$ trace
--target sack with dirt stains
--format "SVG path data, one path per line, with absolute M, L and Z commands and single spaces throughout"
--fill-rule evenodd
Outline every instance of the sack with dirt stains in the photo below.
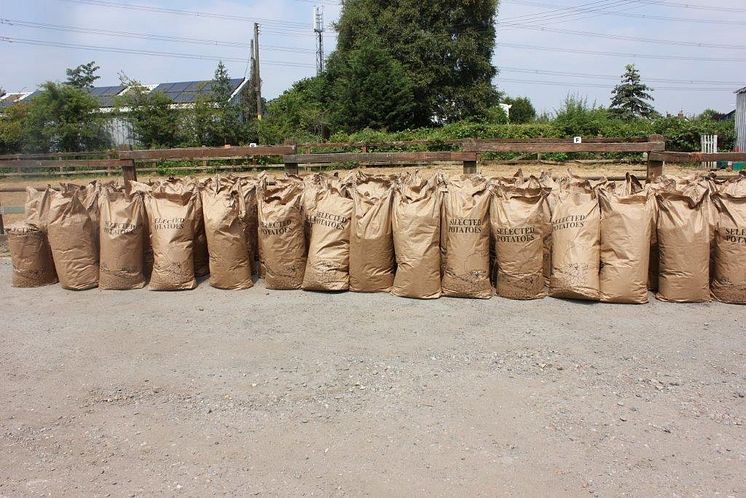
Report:
M 354 207 L 350 231 L 350 292 L 389 292 L 393 286 L 395 271 L 395 260 L 392 225 L 393 195 L 393 179 L 389 177 L 369 175 L 358 171 L 352 180 L 352 196 Z
M 462 175 L 450 179 L 447 184 L 447 191 L 444 195 L 443 205 L 444 223 L 441 229 L 445 235 L 445 262 L 441 285 L 443 296 L 458 297 L 488 299 L 492 296 L 492 288 L 489 275 L 490 253 L 490 220 L 489 216 L 490 194 L 487 181 L 482 175 Z
M 444 181 L 441 173 L 437 173 L 428 179 L 422 178 L 418 171 L 401 176 L 394 193 L 393 235 L 397 266 L 392 293 L 397 296 L 424 299 L 435 299 L 441 297 L 441 258 L 440 239 L 441 211 Z
M 12 287 L 25 288 L 37 287 L 54 284 L 58 282 L 51 251 L 45 234 L 38 227 L 25 223 L 15 223 L 6 227 L 7 239 L 12 261 Z
M 738 189 L 743 189 L 743 195 L 730 194 L 725 189 L 714 196 L 714 203 L 717 209 L 717 223 L 714 254 L 714 263 L 711 287 L 711 291 L 715 298 L 722 302 L 734 304 L 746 304 L 746 177 L 743 176 L 742 185 L 734 185 L 732 191 L 739 193 Z
M 490 216 L 492 232 L 496 254 L 495 267 L 497 295 L 511 299 L 540 299 L 547 296 L 547 266 L 550 262 L 551 240 L 551 217 L 548 198 L 551 189 L 541 187 L 537 182 L 524 187 L 507 185 L 499 185 L 494 188 L 490 210 Z
M 100 289 L 121 290 L 142 288 L 145 284 L 145 276 L 143 270 L 143 260 L 147 218 L 142 194 L 129 192 L 122 186 L 108 185 L 103 188 L 99 195 L 100 229 L 100 262 L 99 285 Z
M 655 198 L 645 191 L 628 194 L 635 189 L 612 189 L 599 189 L 599 203 L 601 211 L 601 239 L 600 254 L 601 258 L 600 281 L 600 297 L 602 302 L 637 304 L 648 303 L 648 275 L 652 234 L 654 230 Z
M 302 286 L 303 290 L 326 291 L 343 291 L 349 289 L 350 231 L 350 227 L 353 210 L 353 203 L 348 185 L 336 179 L 332 179 L 316 195 L 314 214 L 307 219 L 311 225 L 311 236 L 308 246 L 308 257 Z
M 301 289 L 306 265 L 306 248 L 302 207 L 303 183 L 296 177 L 271 178 L 261 174 L 258 193 L 259 247 L 260 264 L 266 288 L 279 290 Z
M 709 261 L 710 257 L 709 190 L 695 183 L 685 185 L 669 185 L 657 193 L 658 209 L 657 235 L 659 247 L 659 289 L 656 297 L 661 300 L 675 302 L 705 302 L 710 300 L 709 279 Z
M 49 244 L 52 252 L 55 267 L 61 286 L 66 289 L 75 290 L 84 290 L 98 286 L 99 269 L 96 239 L 92 228 L 93 224 L 89 215 L 80 198 L 79 193 L 75 191 L 59 192 L 50 190 L 50 196 L 47 231 Z
M 596 194 L 589 182 L 580 185 L 570 186 L 562 190 L 556 198 L 556 205 L 552 214 L 552 272 L 550 280 L 550 293 L 551 297 L 588 300 L 599 300 L 600 232 L 600 213 Z
M 153 268 L 149 284 L 150 290 L 187 290 L 197 287 L 194 262 L 194 242 L 197 222 L 198 194 L 192 189 L 175 190 L 166 185 L 157 184 L 145 196 L 150 235 L 154 258 Z
M 243 219 L 242 201 L 239 183 L 235 178 L 215 178 L 205 182 L 200 190 L 203 215 L 209 253 L 210 283 L 213 287 L 232 290 L 239 289 L 247 289 L 253 286 L 250 256 Z
M 259 183 L 257 179 L 252 177 L 241 177 L 239 180 L 239 188 L 242 200 L 242 215 L 244 230 L 246 236 L 247 246 L 249 257 L 252 267 L 252 272 L 258 268 L 259 255 L 258 257 L 258 215 L 257 192 Z

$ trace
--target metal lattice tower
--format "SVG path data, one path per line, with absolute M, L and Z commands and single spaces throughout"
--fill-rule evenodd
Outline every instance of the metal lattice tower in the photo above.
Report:
M 313 13 L 313 28 L 317 38 L 316 57 L 316 63 L 317 75 L 319 75 L 323 72 L 324 66 L 324 51 L 323 44 L 324 22 L 324 11 L 323 4 L 320 6 L 314 6 Z

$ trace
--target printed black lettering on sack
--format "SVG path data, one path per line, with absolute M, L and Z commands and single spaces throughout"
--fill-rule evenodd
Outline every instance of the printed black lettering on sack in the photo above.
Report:
M 584 228 L 585 222 L 587 215 L 571 215 L 556 220 L 552 223 L 554 231 L 572 228 Z
M 184 218 L 155 218 L 153 223 L 154 230 L 167 230 L 182 229 L 184 228 L 185 220 Z
M 537 233 L 536 227 L 530 226 L 526 227 L 504 228 L 503 227 L 497 228 L 494 236 L 498 242 L 515 243 L 523 243 L 535 240 Z
M 461 233 L 465 234 L 470 233 L 482 233 L 482 220 L 473 218 L 448 218 L 448 233 Z
M 120 235 L 134 232 L 140 227 L 135 224 L 105 222 L 103 229 L 105 233 L 113 235 Z
M 738 244 L 746 244 L 746 229 L 736 228 L 725 228 L 723 237 L 725 241 Z
M 340 231 L 345 229 L 351 218 L 318 211 L 307 218 L 310 224 L 323 225 Z
M 270 222 L 260 221 L 260 230 L 263 235 L 281 235 L 287 233 L 291 230 L 292 220 L 288 219 L 289 220 L 282 220 Z

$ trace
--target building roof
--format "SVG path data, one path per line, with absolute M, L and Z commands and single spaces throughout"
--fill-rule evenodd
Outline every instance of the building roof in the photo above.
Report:
M 175 104 L 186 104 L 195 103 L 199 95 L 209 93 L 212 89 L 213 80 L 205 81 L 193 81 L 169 83 L 161 83 L 152 90 L 155 92 L 162 92 L 172 100 Z M 231 98 L 237 90 L 241 87 L 245 80 L 240 77 L 235 79 L 230 79 L 230 86 Z
M 744 87 L 740 89 L 735 91 L 734 93 L 738 94 L 745 93 L 746 93 L 746 87 Z
M 200 81 L 194 81 L 163 83 L 155 85 L 143 85 L 151 91 L 160 91 L 166 95 L 177 105 L 186 105 L 195 103 L 199 95 L 209 93 L 212 88 L 212 80 L 204 80 Z M 99 101 L 100 108 L 109 109 L 115 106 L 117 97 L 125 93 L 128 87 L 123 85 L 113 86 L 91 87 L 87 92 Z M 8 93 L 0 98 L 0 109 L 6 107 L 22 100 L 31 100 L 40 94 L 42 90 L 37 90 L 31 93 Z M 230 79 L 231 101 L 244 86 L 248 80 L 242 78 Z
M 10 106 L 23 99 L 29 96 L 31 92 L 13 92 L 9 93 L 6 93 L 0 97 L 0 109 Z

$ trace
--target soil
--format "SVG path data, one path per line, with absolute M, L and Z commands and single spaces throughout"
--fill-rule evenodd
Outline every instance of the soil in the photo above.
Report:
M 0 295 L 3 300 L 0 357 L 0 495 L 263 495 L 364 495 L 419 496 L 535 495 L 734 496 L 746 494 L 746 361 L 745 308 L 720 304 L 672 304 L 654 301 L 642 306 L 579 303 L 549 298 L 535 301 L 441 299 L 418 301 L 383 295 L 267 291 L 261 282 L 247 291 L 219 291 L 203 281 L 195 291 L 164 293 L 149 291 L 66 291 L 57 286 L 29 289 L 11 289 L 10 259 L 0 257 Z

